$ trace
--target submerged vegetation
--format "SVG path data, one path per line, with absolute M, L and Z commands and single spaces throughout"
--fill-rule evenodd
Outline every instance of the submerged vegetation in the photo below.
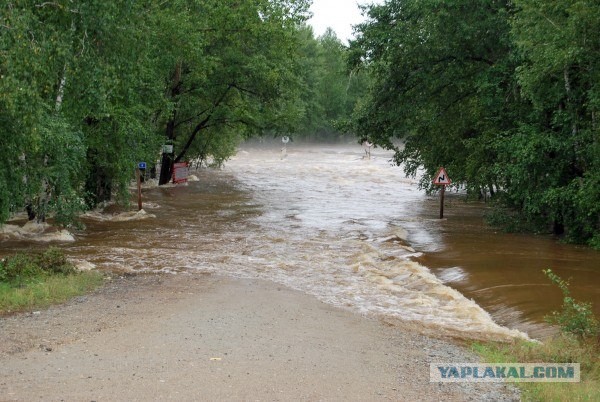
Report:
M 63 302 L 75 296 L 86 293 L 100 285 L 104 279 L 99 272 L 79 272 L 74 265 L 68 261 L 60 249 L 51 247 L 42 253 L 36 254 L 18 254 L 0 260 L 0 314 L 46 307 L 50 305 Z

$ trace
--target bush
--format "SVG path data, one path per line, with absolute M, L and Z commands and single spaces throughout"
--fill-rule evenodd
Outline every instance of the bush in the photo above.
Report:
M 600 251 L 600 234 L 597 234 L 588 242 L 589 246 L 596 250 Z
M 560 288 L 564 296 L 563 301 L 562 311 L 559 312 L 555 311 L 545 318 L 549 323 L 556 324 L 560 326 L 562 332 L 573 334 L 581 338 L 591 338 L 600 336 L 600 324 L 593 313 L 591 303 L 579 302 L 572 298 L 568 286 L 569 284 L 549 269 L 542 272 L 555 284 Z
M 73 264 L 69 262 L 63 252 L 59 249 L 55 247 L 51 247 L 43 253 L 35 257 L 35 259 L 39 267 L 45 272 L 55 274 L 63 274 L 67 275 L 76 273 L 78 271 Z
M 52 246 L 43 253 L 31 255 L 18 254 L 6 258 L 0 261 L 0 282 L 15 283 L 20 285 L 25 281 L 46 275 L 58 274 L 69 275 L 77 272 L 75 266 L 69 262 L 61 250 Z
M 22 281 L 42 274 L 42 269 L 29 256 L 18 254 L 17 255 L 3 259 L 0 265 L 0 280 L 4 282 L 17 282 L 21 283 Z
M 506 207 L 501 203 L 507 203 L 504 195 L 500 194 L 498 196 L 500 200 L 495 201 L 493 208 L 486 212 L 485 216 L 486 222 L 490 225 L 498 227 L 505 232 L 510 233 L 550 233 L 549 228 L 544 223 L 542 219 L 533 219 L 513 208 Z

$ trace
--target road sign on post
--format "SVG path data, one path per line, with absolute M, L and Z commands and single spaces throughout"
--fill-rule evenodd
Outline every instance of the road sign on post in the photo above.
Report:
M 138 197 L 138 210 L 142 210 L 143 206 L 142 205 L 142 200 L 141 179 L 142 173 L 141 171 L 146 168 L 146 167 L 145 163 L 138 163 L 136 170 L 137 193 Z
M 444 213 L 444 206 L 445 190 L 446 186 L 451 184 L 452 182 L 447 173 L 444 167 L 440 167 L 438 171 L 434 177 L 433 182 L 434 185 L 442 186 L 440 196 L 440 219 L 443 219 Z
M 287 156 L 287 145 L 290 140 L 291 139 L 287 136 L 283 136 L 282 139 L 283 146 L 281 150 L 281 159 L 286 158 Z
M 435 185 L 444 185 L 442 186 L 450 185 L 452 182 L 447 173 L 444 167 L 440 167 L 437 173 L 434 178 L 433 183 Z

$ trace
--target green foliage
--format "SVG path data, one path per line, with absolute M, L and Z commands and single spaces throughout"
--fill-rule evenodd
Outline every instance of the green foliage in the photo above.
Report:
M 600 185 L 597 173 L 600 168 L 600 127 L 597 122 L 600 104 L 600 57 L 599 4 L 586 1 L 481 1 L 459 0 L 445 1 L 389 0 L 382 5 L 368 7 L 369 21 L 359 27 L 359 36 L 351 45 L 351 62 L 372 73 L 373 86 L 355 114 L 353 121 L 354 131 L 361 137 L 368 137 L 379 146 L 396 150 L 396 163 L 403 164 L 407 173 L 415 175 L 423 167 L 422 186 L 431 190 L 431 177 L 440 166 L 445 166 L 456 185 L 464 185 L 469 193 L 498 195 L 503 206 L 515 210 L 518 218 L 538 231 L 563 235 L 567 241 L 596 244 L 600 228 Z
M 372 7 L 369 12 L 372 21 L 360 26 L 361 35 L 351 45 L 353 52 L 363 55 L 353 60 L 362 61 L 373 74 L 374 84 L 370 96 L 355 117 L 355 129 L 359 135 L 369 137 L 377 144 L 397 151 L 396 162 L 404 165 L 407 173 L 415 175 L 421 165 L 427 170 L 421 185 L 429 188 L 432 177 L 440 166 L 446 167 L 456 182 L 466 182 L 471 190 L 478 191 L 497 185 L 496 144 L 506 133 L 514 129 L 514 117 L 520 113 L 520 99 L 513 92 L 515 60 L 510 54 L 509 27 L 505 2 L 486 1 L 475 4 L 467 0 L 450 1 L 388 1 L 384 5 Z M 403 146 L 398 147 L 393 139 L 402 139 Z
M 36 256 L 35 260 L 37 264 L 41 269 L 43 271 L 50 274 L 60 274 L 67 275 L 74 274 L 78 271 L 73 264 L 69 262 L 63 252 L 58 248 L 54 247 L 50 247 L 42 253 Z
M 30 282 L 18 287 L 12 286 L 8 284 L 0 282 L 0 314 L 10 313 L 18 311 L 22 311 L 46 307 L 52 304 L 61 303 L 68 300 L 73 297 L 83 294 L 92 290 L 101 285 L 103 281 L 103 275 L 97 272 L 83 272 L 78 275 L 71 275 L 45 276 L 34 282 Z
M 30 255 L 19 254 L 3 259 L 0 263 L 0 282 L 13 283 L 21 286 L 24 282 L 35 280 L 42 276 L 59 274 L 64 275 L 69 275 L 77 273 L 77 269 L 69 262 L 63 252 L 59 248 L 51 247 L 41 253 Z
M 176 145 L 176 159 L 200 157 L 221 163 L 232 153 L 241 138 L 268 129 L 291 129 L 300 120 L 299 81 L 297 74 L 297 29 L 306 18 L 309 4 L 307 0 L 280 0 L 208 1 L 186 0 L 164 1 L 62 0 L 50 2 L 7 1 L 0 6 L 0 133 L 3 145 L 0 149 L 0 222 L 29 205 L 42 221 L 48 214 L 64 225 L 71 224 L 80 211 L 117 196 L 119 201 L 126 203 L 130 197 L 128 187 L 138 161 L 147 161 L 151 165 L 156 161 L 165 139 Z
M 96 272 L 79 272 L 73 264 L 69 262 L 63 252 L 59 248 L 51 247 L 44 251 L 34 254 L 17 254 L 0 260 L 0 314 L 47 306 L 51 304 L 63 302 L 74 296 L 90 291 L 102 283 L 103 276 Z
M 19 254 L 5 259 L 0 262 L 0 281 L 21 284 L 26 280 L 36 277 L 43 274 L 41 267 L 37 264 L 35 260 L 29 256 Z
M 596 342 L 583 342 L 571 336 L 563 334 L 556 337 L 539 342 L 517 340 L 511 343 L 488 343 L 484 344 L 476 343 L 471 348 L 487 362 L 514 363 L 579 363 L 581 370 L 581 383 L 545 383 L 521 382 L 515 384 L 522 390 L 521 397 L 523 401 L 595 401 L 600 393 L 600 362 L 597 358 L 600 345 Z
M 70 224 L 85 206 L 83 187 L 89 176 L 100 171 L 101 181 L 114 184 L 115 190 L 125 192 L 136 161 L 154 154 L 158 143 L 150 117 L 164 86 L 149 71 L 148 47 L 142 41 L 145 27 L 142 21 L 147 15 L 136 2 L 77 1 L 40 2 L 22 1 L 3 4 L 0 15 L 0 130 L 7 141 L 0 163 L 0 190 L 3 194 L 0 204 L 0 218 L 6 219 L 10 213 L 30 204 L 40 220 L 52 213 L 59 223 Z
M 296 62 L 297 28 L 305 19 L 309 3 L 300 0 L 280 1 L 259 0 L 238 2 L 210 0 L 206 1 L 184 1 L 164 4 L 159 19 L 153 20 L 156 57 L 161 59 L 163 80 L 166 80 L 165 102 L 158 115 L 157 124 L 167 141 L 174 144 L 175 152 L 173 156 L 163 155 L 160 184 L 169 181 L 171 163 L 198 157 L 220 161 L 226 159 L 242 138 L 269 130 L 287 131 L 296 124 L 299 114 L 297 96 L 300 82 L 295 74 Z M 183 46 L 172 46 L 178 42 Z
M 195 143 L 195 146 L 191 147 L 186 156 L 195 161 L 200 166 L 204 165 L 210 167 L 216 168 L 221 167 L 230 156 L 234 155 L 242 138 L 238 131 L 234 129 L 227 129 L 223 127 L 217 130 L 210 129 L 203 130 Z
M 548 322 L 559 325 L 562 331 L 566 333 L 575 335 L 581 338 L 596 338 L 600 336 L 600 324 L 595 317 L 590 303 L 580 302 L 576 301 L 571 295 L 568 287 L 569 283 L 558 276 L 549 269 L 543 271 L 545 275 L 549 278 L 551 282 L 558 286 L 563 294 L 563 302 L 562 311 L 553 313 L 547 317 Z
M 600 251 L 600 234 L 596 234 L 588 243 L 590 246 L 596 250 Z
M 298 69 L 295 73 L 300 77 L 302 84 L 300 94 L 302 116 L 294 133 L 304 138 L 319 139 L 333 139 L 343 131 L 352 130 L 346 128 L 346 123 L 350 118 L 355 106 L 359 99 L 366 91 L 367 78 L 365 71 L 348 71 L 348 50 L 330 28 L 323 35 L 315 39 L 311 28 L 305 27 L 299 31 L 300 44 L 298 51 Z
M 508 233 L 538 233 L 540 222 L 530 221 L 521 213 L 517 210 L 505 207 L 503 204 L 498 203 L 494 203 L 493 207 L 485 214 L 486 223 L 500 228 Z

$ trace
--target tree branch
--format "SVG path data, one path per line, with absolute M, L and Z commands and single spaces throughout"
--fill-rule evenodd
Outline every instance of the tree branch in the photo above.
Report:
M 467 56 L 461 59 L 473 61 L 482 62 L 488 65 L 493 66 L 494 62 L 485 58 L 477 56 Z M 449 61 L 456 61 L 461 60 L 457 57 L 452 55 L 448 55 L 448 56 L 442 58 L 434 61 L 432 63 L 437 65 L 438 64 L 443 63 Z
M 62 5 L 59 4 L 55 2 L 45 2 L 40 4 L 34 5 L 39 8 L 40 8 L 48 6 L 53 6 L 59 8 L 63 8 Z
M 241 87 L 238 85 L 234 83 L 228 85 L 240 91 L 241 92 L 248 93 L 257 97 L 260 97 L 260 94 L 255 91 Z
M 210 108 L 207 108 L 196 114 L 186 119 L 180 121 L 175 124 L 174 127 L 178 127 L 183 124 L 188 123 L 192 121 L 198 117 L 204 114 L 210 110 Z
M 177 156 L 173 162 L 179 162 L 183 158 L 199 132 L 204 128 L 205 128 L 208 122 L 211 118 L 214 111 L 224 100 L 226 96 L 231 89 L 233 85 L 228 85 L 227 89 L 223 93 L 215 102 L 211 108 L 212 110 L 205 119 L 198 123 L 190 135 L 187 141 L 182 150 Z

